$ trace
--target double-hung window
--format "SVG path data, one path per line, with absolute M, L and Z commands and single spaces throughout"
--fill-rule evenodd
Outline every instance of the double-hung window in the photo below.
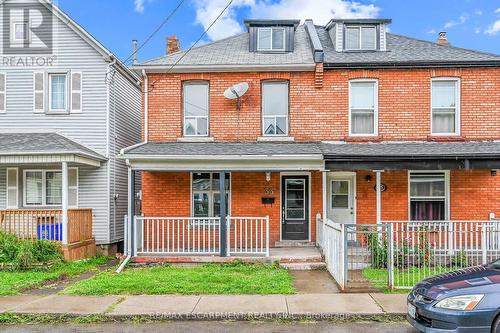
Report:
M 66 73 L 52 73 L 48 75 L 49 81 L 49 112 L 57 113 L 68 112 L 68 81 Z
M 376 80 L 361 80 L 349 81 L 349 134 L 355 136 L 374 135 L 378 135 L 378 85 Z
M 460 131 L 459 112 L 459 80 L 452 78 L 434 78 L 431 83 L 431 98 L 432 104 L 431 131 L 433 135 L 458 135 Z
M 193 82 L 184 82 L 183 87 L 183 98 L 184 120 L 184 136 L 208 136 L 209 112 L 209 86 L 208 82 L 191 81 Z
M 377 43 L 376 28 L 373 26 L 347 26 L 345 29 L 345 50 L 375 50 L 377 47 Z
M 447 204 L 448 200 L 447 181 L 447 176 L 445 172 L 426 173 L 410 173 L 409 184 L 410 188 L 409 192 L 410 208 L 410 220 L 415 221 L 426 221 L 445 220 L 447 217 Z
M 220 200 L 221 196 L 220 191 L 220 185 L 219 178 L 221 176 L 217 173 L 192 173 L 192 209 L 194 217 L 216 217 L 220 216 Z M 226 210 L 226 215 L 229 211 L 230 199 L 230 175 L 226 174 L 225 182 Z
M 285 27 L 262 27 L 257 29 L 258 38 L 257 39 L 257 50 L 262 51 L 285 51 Z
M 284 136 L 288 135 L 289 92 L 288 82 L 280 81 L 268 81 L 262 83 L 262 102 L 263 124 L 263 135 L 268 136 Z
M 24 173 L 23 194 L 24 202 L 24 206 L 28 207 L 33 206 L 61 206 L 62 202 L 62 172 L 59 170 L 25 170 Z M 68 168 L 68 205 L 71 207 L 76 207 L 78 199 L 78 168 Z

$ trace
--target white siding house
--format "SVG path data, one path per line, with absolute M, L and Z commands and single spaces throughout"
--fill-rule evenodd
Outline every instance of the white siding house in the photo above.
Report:
M 0 137 L 6 140 L 0 143 L 0 210 L 53 209 L 64 208 L 63 183 L 59 173 L 67 164 L 69 171 L 69 190 L 67 197 L 69 207 L 91 208 L 93 216 L 92 231 L 97 244 L 105 245 L 120 242 L 123 238 L 123 219 L 127 209 L 127 169 L 123 160 L 116 158 L 122 148 L 140 142 L 141 92 L 139 78 L 80 26 L 56 7 L 45 1 L 32 1 L 37 8 L 51 17 L 51 27 L 44 33 L 52 35 L 52 50 L 45 53 L 26 53 L 26 49 L 16 54 L 6 49 L 4 43 L 0 52 L 4 59 L 0 64 L 0 103 L 0 129 Z M 15 26 L 16 18 L 11 18 L 9 22 L 0 23 L 1 35 L 12 34 L 12 29 L 23 29 Z M 12 11 L 7 0 L 0 5 L 0 21 L 5 20 L 4 10 Z M 26 21 L 30 26 L 28 40 L 33 43 L 37 36 L 31 36 L 35 19 L 30 18 Z

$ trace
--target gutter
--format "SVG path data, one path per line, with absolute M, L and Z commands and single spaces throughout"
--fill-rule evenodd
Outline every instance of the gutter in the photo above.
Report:
M 139 65 L 133 66 L 133 69 L 139 71 L 139 70 L 148 72 L 159 73 L 191 73 L 224 72 L 256 72 L 254 71 L 262 72 L 285 71 L 315 71 L 315 66 L 314 62 L 309 64 L 281 64 L 265 65 L 261 64 L 249 65 L 233 65 L 229 64 L 221 65 L 177 65 L 173 69 L 171 65 Z
M 352 69 L 364 69 L 368 68 L 372 69 L 377 68 L 444 68 L 467 67 L 477 68 L 478 67 L 500 67 L 500 61 L 484 61 L 480 62 L 406 62 L 402 63 L 398 62 L 362 63 L 332 63 L 324 62 L 324 69 L 343 69 L 347 68 Z

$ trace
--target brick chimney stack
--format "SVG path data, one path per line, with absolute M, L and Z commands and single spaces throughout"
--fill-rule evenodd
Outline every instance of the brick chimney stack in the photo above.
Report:
M 172 36 L 167 37 L 166 53 L 167 55 L 170 54 L 180 51 L 180 42 L 177 37 L 177 36 L 174 35 Z
M 446 36 L 446 32 L 444 31 L 440 32 L 439 31 L 439 36 L 437 42 L 438 45 L 449 45 L 449 43 Z

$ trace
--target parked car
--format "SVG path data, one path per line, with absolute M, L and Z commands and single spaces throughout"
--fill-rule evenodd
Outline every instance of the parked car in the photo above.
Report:
M 407 319 L 411 325 L 422 332 L 487 332 L 500 333 L 500 259 L 490 264 L 463 269 L 430 277 L 417 284 L 408 296 L 408 312 Z

